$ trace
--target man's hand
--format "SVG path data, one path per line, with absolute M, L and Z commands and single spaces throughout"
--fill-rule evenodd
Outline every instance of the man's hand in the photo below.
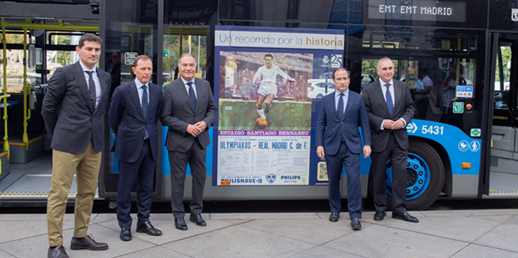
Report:
M 199 126 L 189 124 L 186 130 L 186 132 L 192 135 L 193 137 L 197 137 L 197 135 L 198 135 L 202 132 L 204 131 L 202 130 L 198 127 Z
M 394 123 L 395 122 L 389 119 L 385 119 L 383 122 L 383 128 L 386 129 L 392 129 Z
M 324 159 L 325 159 L 325 155 L 323 146 L 317 146 L 317 154 L 319 158 Z
M 365 145 L 363 149 L 364 157 L 364 158 L 368 158 L 370 156 L 371 152 L 371 147 L 369 145 Z
M 207 127 L 207 124 L 203 121 L 201 121 L 197 123 L 194 126 L 198 127 L 201 131 L 200 132 L 200 133 L 204 131 Z
M 404 122 L 400 119 L 396 121 L 392 124 L 392 128 L 390 129 L 394 130 L 398 130 L 404 127 Z

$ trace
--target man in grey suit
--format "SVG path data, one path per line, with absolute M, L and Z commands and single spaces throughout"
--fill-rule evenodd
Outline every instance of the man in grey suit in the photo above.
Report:
M 106 111 L 109 100 L 110 74 L 95 67 L 101 53 L 102 40 L 94 34 L 88 33 L 82 36 L 76 49 L 80 59 L 77 63 L 57 69 L 48 84 L 48 90 L 43 101 L 42 115 L 46 125 L 48 135 L 51 139 L 52 157 L 53 166 L 52 171 L 51 187 L 48 194 L 47 217 L 49 245 L 48 257 L 68 257 L 64 248 L 62 235 L 63 219 L 66 210 L 67 194 L 70 189 L 76 172 L 77 192 L 75 203 L 75 225 L 73 237 L 71 241 L 71 249 L 107 250 L 109 246 L 105 243 L 99 243 L 87 234 L 97 184 L 101 161 L 101 152 L 103 145 L 102 116 Z
M 386 182 L 386 165 L 389 159 L 392 165 L 392 218 L 401 219 L 405 221 L 418 223 L 418 219 L 408 214 L 406 210 L 406 166 L 409 143 L 406 126 L 411 120 L 415 113 L 415 107 L 407 84 L 398 80 L 393 80 L 394 72 L 394 63 L 387 57 L 379 59 L 377 70 L 380 79 L 364 87 L 363 94 L 370 125 L 372 146 L 372 163 L 370 173 L 372 173 L 374 202 L 376 211 L 373 219 L 377 221 L 383 220 L 386 215 L 387 201 Z
M 195 78 L 196 66 L 196 59 L 190 54 L 182 54 L 179 59 L 179 66 L 180 78 L 165 87 L 161 117 L 162 123 L 169 127 L 166 143 L 171 171 L 171 201 L 176 229 L 187 230 L 187 226 L 184 220 L 185 211 L 183 204 L 184 186 L 187 164 L 190 166 L 193 179 L 192 186 L 192 199 L 190 205 L 190 221 L 199 226 L 207 226 L 201 215 L 203 204 L 202 200 L 206 176 L 206 148 L 210 143 L 208 129 L 212 124 L 215 118 L 217 110 L 210 85 L 206 80 Z

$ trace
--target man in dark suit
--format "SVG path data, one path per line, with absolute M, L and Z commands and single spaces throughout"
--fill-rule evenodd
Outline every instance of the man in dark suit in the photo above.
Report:
M 363 94 L 370 123 L 372 143 L 372 163 L 370 173 L 372 173 L 374 203 L 376 211 L 373 219 L 377 221 L 383 220 L 386 215 L 387 201 L 386 182 L 385 184 L 387 162 L 391 159 L 392 171 L 392 217 L 394 218 L 417 223 L 418 219 L 408 214 L 406 210 L 406 166 L 409 143 L 406 126 L 411 120 L 415 113 L 415 107 L 407 84 L 398 80 L 393 80 L 394 72 L 394 65 L 390 58 L 385 57 L 379 60 L 377 70 L 380 79 L 364 87 Z
M 344 68 L 339 68 L 333 71 L 333 83 L 335 84 L 336 90 L 334 94 L 329 94 L 323 98 L 316 128 L 316 135 L 317 155 L 322 159 L 326 159 L 329 182 L 329 202 L 331 210 L 330 221 L 334 223 L 338 221 L 341 208 L 340 183 L 342 164 L 345 168 L 347 175 L 348 207 L 349 215 L 351 219 L 351 227 L 355 230 L 361 230 L 361 212 L 362 198 L 360 178 L 359 174 L 360 168 L 360 155 L 362 151 L 362 143 L 358 127 L 361 126 L 365 144 L 363 152 L 366 159 L 371 153 L 370 143 L 371 145 L 369 122 L 365 107 L 364 99 L 361 95 L 348 89 L 350 81 L 349 72 Z M 325 132 L 325 140 L 323 140 Z
M 130 215 L 131 203 L 131 191 L 137 178 L 137 196 L 138 220 L 136 232 L 145 233 L 154 236 L 162 235 L 161 231 L 153 227 L 149 220 L 152 198 L 156 159 L 158 150 L 158 134 L 157 125 L 162 105 L 163 96 L 161 87 L 150 82 L 153 68 L 152 61 L 148 56 L 142 55 L 136 58 L 132 69 L 137 79 L 120 86 L 115 89 L 109 111 L 109 119 L 110 125 L 117 138 L 113 147 L 115 155 L 119 162 L 119 169 L 117 199 L 117 218 L 121 228 L 120 239 L 124 241 L 131 241 L 131 227 L 132 219 Z
M 190 205 L 190 221 L 199 226 L 207 226 L 201 215 L 203 204 L 202 200 L 206 175 L 206 148 L 210 143 L 208 129 L 212 124 L 215 118 L 217 110 L 210 85 L 206 80 L 195 78 L 196 66 L 196 59 L 190 54 L 182 54 L 179 59 L 179 66 L 180 78 L 165 86 L 163 106 L 161 114 L 161 120 L 163 124 L 169 127 L 166 142 L 171 171 L 171 201 L 173 214 L 175 218 L 175 227 L 181 230 L 188 230 L 184 218 L 185 212 L 183 204 L 184 186 L 187 164 L 190 166 L 193 179 L 192 186 L 192 199 Z
M 87 234 L 100 168 L 103 143 L 102 116 L 106 111 L 109 100 L 110 75 L 95 67 L 101 53 L 102 40 L 94 34 L 88 33 L 82 36 L 76 49 L 80 60 L 76 63 L 56 70 L 49 82 L 48 90 L 43 101 L 42 116 L 45 122 L 48 136 L 52 139 L 51 143 L 53 163 L 51 185 L 48 195 L 47 216 L 49 246 L 48 257 L 68 257 L 64 248 L 62 235 L 63 219 L 66 210 L 67 194 L 70 189 L 76 172 L 77 192 L 75 203 L 75 225 L 73 237 L 71 241 L 71 249 L 107 250 L 109 246 L 105 243 L 98 243 Z

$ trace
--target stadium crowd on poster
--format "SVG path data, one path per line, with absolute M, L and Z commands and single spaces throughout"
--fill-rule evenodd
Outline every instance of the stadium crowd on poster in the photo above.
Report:
M 311 136 L 314 130 L 318 113 L 315 105 L 320 106 L 318 98 L 335 91 L 332 82 L 332 70 L 343 66 L 344 30 L 297 29 L 225 26 L 216 26 L 215 41 L 215 76 L 214 81 L 215 99 L 218 104 L 218 115 L 214 123 L 214 164 L 213 185 L 233 186 L 256 185 L 315 185 L 328 180 L 317 172 L 317 164 L 312 164 L 310 156 L 315 152 L 314 140 Z

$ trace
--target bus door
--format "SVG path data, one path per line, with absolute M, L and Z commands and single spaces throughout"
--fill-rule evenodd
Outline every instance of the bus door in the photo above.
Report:
M 518 118 L 517 95 L 518 85 L 517 81 L 518 77 L 518 34 L 506 33 L 495 33 L 493 36 L 493 43 L 490 87 L 493 87 L 493 101 L 492 138 L 490 166 L 489 179 L 489 189 L 485 189 L 487 194 L 491 196 L 495 196 L 518 195 L 518 172 L 516 168 L 518 165 Z

